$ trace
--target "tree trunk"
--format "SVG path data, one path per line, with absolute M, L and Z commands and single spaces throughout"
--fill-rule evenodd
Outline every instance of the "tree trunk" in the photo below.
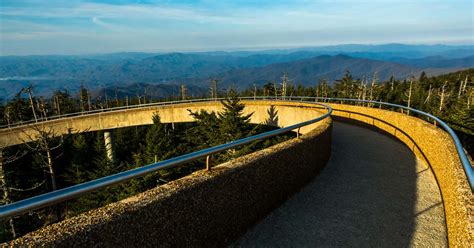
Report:
M 91 97 L 89 91 L 85 91 L 87 92 L 88 102 L 88 110 L 91 111 Z
M 6 180 L 6 176 L 4 170 L 3 151 L 4 150 L 0 149 L 0 186 L 3 192 L 3 202 L 5 205 L 11 202 L 10 200 L 9 193 L 9 189 Z M 16 233 L 14 223 L 12 218 L 9 218 L 9 222 L 10 230 L 11 233 L 13 238 L 17 237 L 16 236 Z
M 412 88 L 413 83 L 413 79 L 411 79 L 410 82 L 410 86 L 408 96 L 407 107 L 410 108 L 411 104 Z M 409 115 L 410 114 L 410 110 L 407 110 L 407 114 Z
M 427 97 L 426 98 L 424 102 L 425 105 L 428 103 L 431 97 L 432 91 L 432 84 L 430 84 Z
M 443 85 L 441 90 L 440 101 L 439 109 L 440 113 L 442 111 L 446 95 L 445 90 L 445 89 L 447 85 L 447 80 Z
M 35 120 L 35 122 L 37 122 L 37 118 L 34 106 L 33 99 L 31 91 L 31 90 L 32 89 L 28 90 L 29 98 L 30 99 L 30 103 L 32 110 Z
M 48 146 L 46 149 L 48 164 L 49 171 L 51 178 L 51 182 L 53 191 L 57 190 L 57 188 L 55 174 L 53 167 L 53 163 L 51 151 Z

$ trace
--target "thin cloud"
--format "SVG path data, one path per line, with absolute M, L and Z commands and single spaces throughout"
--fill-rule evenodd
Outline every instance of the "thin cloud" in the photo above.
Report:
M 184 4 L 156 1 L 152 1 L 146 4 L 139 4 L 134 1 L 122 1 L 116 5 L 90 1 L 27 1 L 7 1 L 0 6 L 0 39 L 4 53 L 13 54 L 28 51 L 39 51 L 43 53 L 58 53 L 53 50 L 63 48 L 65 53 L 69 51 L 84 51 L 101 49 L 105 52 L 121 50 L 135 51 L 140 49 L 157 50 L 222 49 L 228 47 L 257 47 L 311 45 L 342 43 L 405 42 L 414 42 L 427 40 L 452 41 L 472 39 L 472 3 L 460 1 L 453 3 L 431 1 L 427 2 L 402 0 L 368 1 L 343 0 L 327 1 L 288 1 L 284 0 L 237 3 L 226 1 L 202 1 Z

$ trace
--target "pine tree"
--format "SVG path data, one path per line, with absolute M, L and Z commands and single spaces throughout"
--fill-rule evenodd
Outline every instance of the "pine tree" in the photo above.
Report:
M 199 150 L 220 144 L 219 123 L 217 115 L 215 112 L 209 112 L 202 110 L 198 112 L 193 112 L 188 110 L 195 121 L 193 126 L 185 131 L 185 140 L 187 144 L 191 147 L 193 147 L 193 151 Z
M 354 96 L 355 96 L 355 90 L 353 77 L 349 71 L 346 71 L 344 76 L 341 80 L 336 80 L 334 87 L 335 92 L 335 96 L 341 98 L 350 98 Z
M 225 100 L 221 101 L 224 107 L 223 111 L 218 113 L 219 125 L 220 133 L 222 137 L 221 141 L 224 143 L 243 138 L 251 129 L 250 124 L 249 126 L 250 119 L 253 113 L 247 115 L 243 115 L 243 111 L 245 107 L 245 105 L 241 103 L 239 98 L 234 90 L 231 90 Z
M 146 135 L 146 146 L 145 153 L 146 157 L 145 161 L 148 163 L 152 163 L 172 157 L 175 153 L 174 148 L 174 142 L 172 130 L 167 125 L 162 123 L 159 115 L 155 113 L 152 118 L 153 120 L 153 124 L 148 131 Z

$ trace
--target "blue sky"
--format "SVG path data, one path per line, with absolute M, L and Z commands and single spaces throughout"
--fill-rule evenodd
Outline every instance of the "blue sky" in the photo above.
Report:
M 246 1 L 215 1 L 205 0 L 201 1 L 109 0 L 0 0 L 0 55 L 53 54 L 85 54 L 127 51 L 142 51 L 147 52 L 258 49 L 345 44 L 351 43 L 370 44 L 393 43 L 426 44 L 474 44 L 473 12 L 474 8 L 471 0 L 388 0 L 368 1 L 348 0 L 290 1 L 280 0 Z

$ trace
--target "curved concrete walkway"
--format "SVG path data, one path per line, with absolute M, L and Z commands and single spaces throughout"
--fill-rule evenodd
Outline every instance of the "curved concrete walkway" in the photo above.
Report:
M 316 179 L 250 230 L 231 246 L 256 247 L 389 247 L 421 246 L 426 247 L 447 247 L 444 211 L 439 190 L 433 175 L 423 162 L 418 161 L 408 148 L 401 143 L 389 137 L 368 129 L 334 122 L 332 156 L 327 166 Z

